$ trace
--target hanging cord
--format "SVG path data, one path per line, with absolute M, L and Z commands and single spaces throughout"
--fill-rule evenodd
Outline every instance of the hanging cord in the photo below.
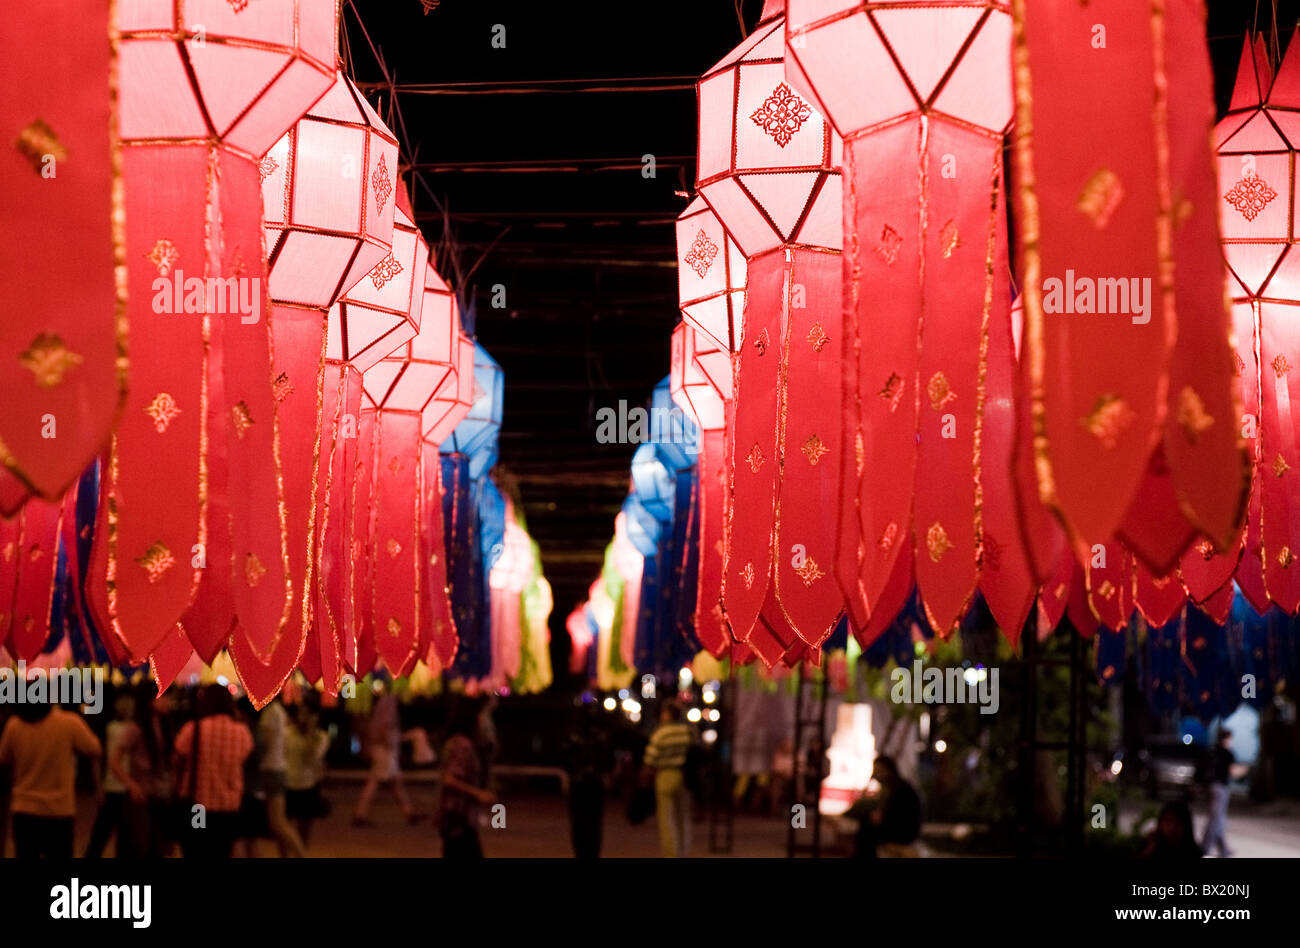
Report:
M 476 262 L 466 271 L 461 262 L 461 249 L 455 235 L 450 212 L 418 168 L 412 165 L 410 169 L 413 179 L 429 197 L 441 218 L 442 227 L 435 258 L 445 266 L 449 265 L 454 276 L 453 285 L 464 306 L 471 278 L 488 253 L 509 231 L 508 227 L 485 249 Z M 401 141 L 407 155 L 413 164 L 416 156 L 400 105 L 395 74 L 390 71 L 383 55 L 369 34 L 354 0 L 347 0 L 347 5 L 371 52 L 384 80 L 382 85 L 389 93 L 387 120 L 389 127 L 395 130 Z M 356 79 L 347 38 L 347 30 L 343 29 L 345 55 L 348 63 L 347 73 Z M 413 212 L 416 194 L 411 194 Z

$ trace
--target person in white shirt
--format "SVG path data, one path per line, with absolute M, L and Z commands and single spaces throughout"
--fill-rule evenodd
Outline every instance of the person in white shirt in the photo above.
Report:
M 116 836 L 118 856 L 131 856 L 129 842 L 130 833 L 127 829 L 127 791 L 131 776 L 122 768 L 123 762 L 121 751 L 132 727 L 135 705 L 134 697 L 128 691 L 117 695 L 114 706 L 115 718 L 107 726 L 105 745 L 106 766 L 101 786 L 101 799 L 84 856 L 88 858 L 100 858 L 110 839 Z
M 281 857 L 302 857 L 306 855 L 303 840 L 289 821 L 285 796 L 287 763 L 286 748 L 286 733 L 289 728 L 288 713 L 278 697 L 263 709 L 258 721 L 258 737 L 262 753 L 259 765 L 259 783 L 264 794 L 269 831 L 279 846 Z

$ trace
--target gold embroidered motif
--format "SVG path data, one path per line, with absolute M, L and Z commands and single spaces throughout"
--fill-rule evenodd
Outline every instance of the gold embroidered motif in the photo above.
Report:
M 395 455 L 390 460 L 388 467 L 391 473 L 395 475 L 402 469 L 402 463 L 399 457 Z
M 276 376 L 272 383 L 272 389 L 274 398 L 277 403 L 283 402 L 288 396 L 294 393 L 295 389 L 287 374 L 283 372 Z
M 43 557 L 44 553 L 39 544 L 33 544 L 28 553 L 29 561 L 34 563 L 39 561 Z
M 47 123 L 38 118 L 22 129 L 14 143 L 17 150 L 26 158 L 36 174 L 42 175 L 46 156 L 52 157 L 56 163 L 65 161 L 69 153 Z
M 903 241 L 901 236 L 889 225 L 884 225 L 881 234 L 879 242 L 874 251 L 885 263 L 892 265 L 896 262 Z
M 1182 428 L 1189 443 L 1196 444 L 1200 435 L 1214 425 L 1214 418 L 1205 411 L 1204 404 L 1199 396 L 1190 386 L 1186 386 L 1180 391 L 1177 421 Z
M 898 526 L 894 521 L 887 525 L 878 542 L 881 549 L 888 551 L 892 546 L 897 536 L 898 530 Z
M 767 330 L 765 327 L 760 333 L 754 343 L 755 348 L 758 350 L 760 356 L 765 355 L 766 351 L 770 344 L 770 338 Z
M 952 547 L 945 529 L 937 520 L 928 528 L 926 536 L 926 546 L 932 562 L 938 563 L 947 551 Z
M 402 552 L 402 545 L 392 537 L 387 542 L 385 548 L 390 557 L 391 558 L 395 558 Z
M 927 385 L 927 393 L 932 409 L 936 411 L 940 411 L 957 398 L 946 376 L 941 370 L 933 374 Z
M 756 442 L 745 459 L 748 463 L 753 473 L 757 474 L 765 459 L 763 454 Z
M 84 361 L 80 355 L 70 350 L 58 334 L 42 332 L 36 336 L 28 348 L 19 355 L 19 361 L 22 366 L 32 372 L 38 386 L 42 388 L 52 388 L 58 386 L 67 372 Z
M 387 622 L 386 627 L 389 634 L 395 638 L 399 636 L 402 630 L 401 623 L 394 617 L 390 617 Z
M 436 553 L 430 555 L 429 562 L 431 566 L 436 566 L 438 563 L 438 557 Z
M 1159 590 L 1165 589 L 1169 584 L 1172 579 L 1168 575 L 1163 577 L 1155 578 L 1152 579 L 1152 583 L 1155 588 Z
M 807 338 L 815 351 L 820 352 L 830 337 L 825 333 L 824 329 L 820 323 L 815 323 L 809 332 Z
M 158 433 L 166 432 L 170 424 L 181 412 L 173 397 L 168 393 L 160 391 L 143 411 L 153 420 L 155 428 Z
M 1245 363 L 1240 354 L 1234 351 L 1233 355 L 1235 374 L 1239 376 L 1242 374 L 1245 368 Z
M 1289 547 L 1285 545 L 1279 549 L 1276 560 L 1281 568 L 1286 569 L 1294 562 L 1294 557 Z
M 1132 423 L 1136 416 L 1125 400 L 1116 395 L 1107 393 L 1100 396 L 1087 416 L 1079 420 L 1080 424 L 1096 437 L 1105 449 L 1110 450 L 1115 448 L 1121 435 Z
M 1193 203 L 1186 196 L 1180 195 L 1175 204 L 1174 213 L 1174 219 L 1175 227 L 1181 227 L 1185 222 L 1191 218 L 1195 210 Z
M 1285 460 L 1280 453 L 1275 456 L 1272 466 L 1273 473 L 1280 478 L 1290 469 L 1290 465 Z
M 831 451 L 820 440 L 818 436 L 814 434 L 806 441 L 802 447 L 802 451 L 806 457 L 810 465 L 815 467 L 824 455 Z
M 1113 213 L 1124 196 L 1124 191 L 1118 176 L 1108 169 L 1102 168 L 1094 172 L 1087 181 L 1076 202 L 1076 208 L 1091 220 L 1096 229 L 1101 230 L 1107 226 Z
M 1104 580 L 1097 590 L 1102 599 L 1109 601 L 1114 597 L 1116 590 L 1113 584 L 1108 580 Z
M 152 249 L 144 256 L 153 263 L 159 275 L 167 276 L 179 258 L 179 253 L 175 245 L 170 239 L 160 238 L 156 242 Z
M 897 411 L 903 395 L 905 384 L 897 373 L 891 373 L 881 390 L 876 394 L 889 403 L 891 414 Z
M 825 575 L 814 559 L 810 556 L 805 555 L 803 564 L 795 569 L 806 587 L 811 587 L 814 582 Z
M 946 259 L 951 257 L 954 251 L 962 245 L 960 241 L 957 228 L 954 221 L 950 219 L 942 226 L 939 237 L 939 241 L 942 257 Z
M 6 563 L 12 562 L 15 554 L 16 547 L 14 542 L 10 541 L 4 547 L 1 555 Z
M 254 422 L 251 416 L 251 411 L 242 399 L 231 408 L 232 423 L 239 439 L 242 440 L 248 430 L 253 426 Z
M 747 591 L 752 589 L 755 576 L 755 571 L 752 562 L 748 562 L 743 569 L 739 571 L 739 575 L 744 582 Z
M 245 576 L 247 583 L 250 588 L 255 588 L 257 587 L 267 571 L 258 557 L 255 553 L 250 553 L 246 555 L 245 568 Z
M 1288 361 L 1284 355 L 1279 354 L 1272 360 L 1271 364 L 1276 376 L 1280 381 L 1289 371 L 1291 367 Z
M 143 556 L 136 558 L 136 562 L 147 572 L 149 583 L 157 583 L 175 563 L 174 559 L 168 547 L 159 541 L 154 543 L 148 548 Z
M 1196 544 L 1194 548 L 1201 556 L 1203 560 L 1208 561 L 1212 559 L 1216 554 L 1214 546 L 1208 539 L 1203 538 Z

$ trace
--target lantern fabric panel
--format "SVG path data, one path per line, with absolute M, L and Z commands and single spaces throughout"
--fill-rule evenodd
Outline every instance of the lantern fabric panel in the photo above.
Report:
M 0 329 L 0 386 L 7 395 L 7 410 L 0 422 L 0 469 L 4 469 L 0 514 L 14 514 L 31 489 L 48 499 L 57 499 L 106 445 L 125 398 L 127 362 L 126 257 L 122 158 L 113 103 L 119 68 L 119 46 L 111 30 L 112 5 L 102 0 L 59 2 L 10 10 L 0 43 L 0 54 L 11 67 L 0 96 L 0 112 L 5 118 L 6 239 L 13 242 L 0 257 L 9 313 Z M 57 43 L 49 42 L 50 22 L 62 23 Z
M 1226 546 L 1239 518 L 1245 464 L 1230 425 L 1214 426 L 1214 418 L 1232 417 L 1230 364 L 1203 351 L 1222 349 L 1228 330 L 1226 311 L 1219 315 L 1220 259 L 1211 249 L 1213 180 L 1196 143 L 1209 110 L 1209 74 L 1196 4 L 1113 5 L 1085 11 L 1029 0 L 1017 0 L 1015 51 L 1017 67 L 1017 183 L 1023 230 L 1027 358 L 1035 406 L 1040 495 L 1062 513 L 1081 557 L 1088 543 L 1107 540 L 1117 529 L 1155 572 L 1165 572 L 1200 528 Z M 1104 11 L 1112 38 L 1103 67 L 1087 46 L 1064 47 L 1071 37 L 1088 36 Z M 1045 109 L 1043 103 L 1075 95 L 1086 80 L 1088 96 L 1113 104 L 1105 112 Z M 1190 339 L 1178 328 L 1180 311 Z M 1203 343 L 1194 350 L 1190 333 Z

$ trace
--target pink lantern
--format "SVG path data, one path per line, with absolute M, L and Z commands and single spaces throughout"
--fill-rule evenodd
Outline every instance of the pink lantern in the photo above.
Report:
M 744 343 L 738 358 L 729 508 L 747 514 L 727 517 L 722 597 L 727 619 L 737 637 L 748 642 L 761 614 L 770 615 L 758 654 L 770 665 L 782 659 L 799 639 L 816 648 L 831 633 L 842 607 L 834 578 L 840 523 L 838 498 L 843 449 L 839 422 L 823 426 L 827 378 L 838 392 L 842 317 L 839 284 L 841 142 L 826 121 L 786 83 L 783 61 L 783 3 L 769 0 L 756 30 L 698 82 L 699 115 L 698 190 L 748 259 Z
M 985 464 L 980 436 L 991 374 L 1010 388 L 1013 366 L 1009 346 L 1000 348 L 998 365 L 989 364 L 989 333 L 1008 334 L 1009 295 L 1001 162 L 1003 135 L 1011 120 L 1010 19 L 1005 5 L 987 0 L 896 4 L 833 0 L 789 0 L 786 74 L 794 88 L 820 105 L 845 141 L 847 177 L 842 201 L 846 252 L 842 276 L 850 321 L 840 339 L 854 397 L 845 399 L 844 442 L 860 446 L 854 468 L 843 475 L 856 486 L 861 541 L 856 567 L 840 577 L 854 619 L 876 608 L 899 556 L 911 556 L 926 615 L 941 635 L 951 633 L 975 594 L 984 552 L 981 482 L 1000 468 Z M 998 537 L 998 546 L 1020 545 L 1015 532 Z
M 4 116 L 5 246 L 0 255 L 0 276 L 6 289 L 6 318 L 0 322 L 0 386 L 7 408 L 0 419 L 0 515 L 13 514 L 32 491 L 56 501 L 106 444 L 125 397 L 127 377 L 126 264 L 121 154 L 112 107 L 119 51 L 111 26 L 112 5 L 104 0 L 58 0 L 37 5 L 17 5 L 7 10 L 0 51 L 7 68 L 0 100 L 0 115 Z M 49 41 L 53 23 L 59 24 L 58 42 Z
M 116 433 L 105 487 L 113 513 L 101 535 L 108 548 L 103 573 L 92 576 L 92 598 L 102 603 L 108 630 L 139 660 L 164 638 L 190 605 L 206 572 L 210 532 L 230 529 L 233 556 L 210 567 L 232 571 L 231 590 L 242 631 L 263 656 L 284 636 L 292 596 L 278 454 L 279 425 L 271 378 L 271 344 L 264 296 L 266 267 L 260 215 L 258 159 L 329 86 L 333 78 L 338 8 L 329 0 L 284 0 L 247 7 L 206 0 L 182 5 L 165 2 L 119 3 L 120 67 L 119 128 L 124 145 L 127 263 L 134 340 L 128 405 Z M 229 526 L 209 520 L 209 497 L 229 484 L 213 484 L 207 472 L 208 446 L 224 440 L 231 491 Z M 211 404 L 209 357 L 219 349 L 226 404 Z
M 694 624 L 696 634 L 703 646 L 716 657 L 726 654 L 734 640 L 728 627 L 721 606 L 724 541 L 724 500 L 726 489 L 726 424 L 729 400 L 732 394 L 732 369 L 730 353 L 720 348 L 715 340 L 686 322 L 681 322 L 673 332 L 670 383 L 673 399 L 699 427 L 701 441 L 698 459 L 700 525 L 699 530 L 699 563 Z
M 263 0 L 251 3 L 234 0 L 133 0 L 119 3 L 117 23 L 121 40 L 120 126 L 123 139 L 182 141 L 218 140 L 254 158 L 261 157 L 331 84 L 337 53 L 337 6 L 335 0 Z
M 391 253 L 398 152 L 396 139 L 350 80 L 339 71 L 331 88 L 261 160 L 263 206 L 268 248 L 270 297 L 277 303 L 327 309 Z
M 1295 220 L 1295 162 L 1300 133 L 1295 111 L 1300 105 L 1300 50 L 1294 36 L 1275 78 L 1270 71 L 1262 37 L 1245 43 L 1229 111 L 1216 128 L 1222 249 L 1228 265 L 1237 348 L 1234 361 L 1243 403 L 1242 430 L 1251 445 L 1254 478 L 1243 536 L 1219 547 L 1201 540 L 1184 558 L 1184 574 L 1194 598 L 1206 598 L 1227 582 L 1225 575 L 1234 566 L 1242 592 L 1259 613 L 1266 612 L 1272 602 L 1294 615 L 1300 607 L 1300 567 L 1294 564 L 1300 549 L 1300 495 L 1294 483 L 1300 463 L 1300 413 L 1291 408 L 1290 379 L 1300 361 L 1300 335 L 1294 327 L 1300 304 L 1300 256 L 1293 252 Z
M 706 202 L 697 196 L 676 220 L 679 305 L 685 319 L 710 337 L 726 352 L 739 352 L 743 335 L 743 311 L 747 264 L 743 253 Z
M 329 623 L 330 636 L 337 636 L 344 666 L 355 671 L 361 618 L 354 604 L 365 601 L 357 584 L 358 556 L 352 551 L 366 533 L 354 534 L 359 514 L 367 509 L 358 487 L 368 489 L 356 473 L 363 462 L 359 434 L 362 400 L 362 374 L 415 337 L 423 304 L 427 249 L 412 220 L 404 187 L 397 187 L 392 251 L 330 309 L 325 350 L 327 363 L 320 456 L 323 469 L 318 478 L 318 504 L 326 513 L 320 532 L 316 570 L 320 583 L 317 614 Z

